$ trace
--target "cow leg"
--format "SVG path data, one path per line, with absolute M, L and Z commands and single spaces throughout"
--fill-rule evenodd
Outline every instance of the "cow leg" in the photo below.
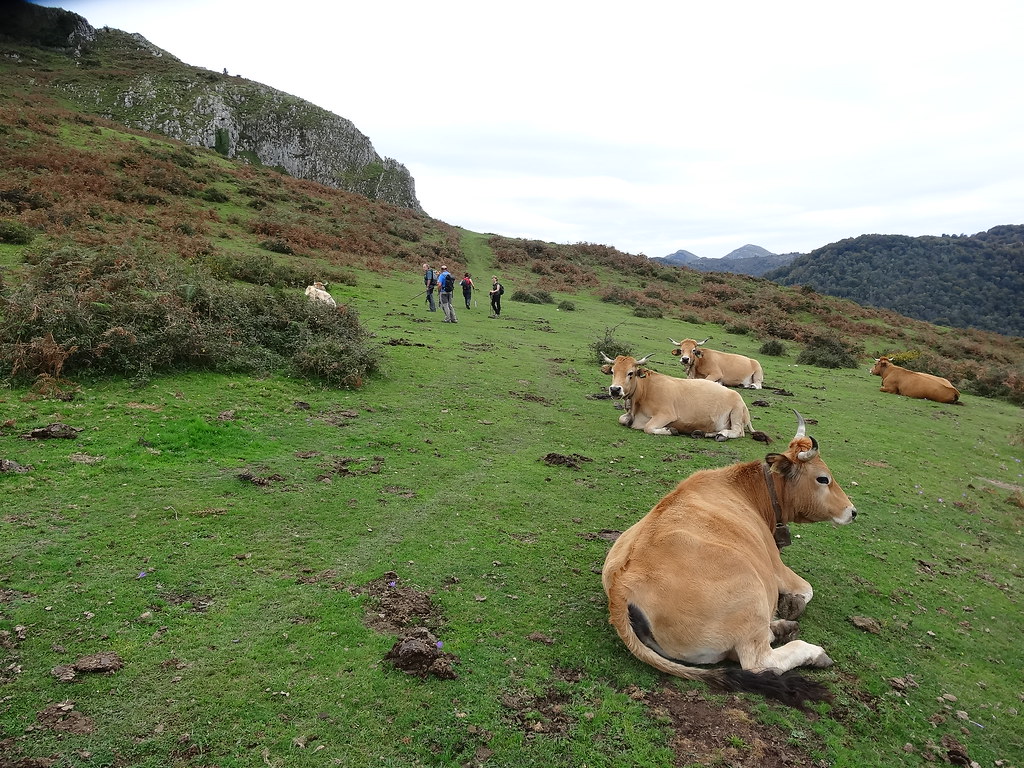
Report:
M 802 666 L 821 668 L 832 666 L 833 662 L 821 647 L 799 640 L 793 640 L 778 648 L 773 649 L 766 660 L 765 668 L 783 672 Z
M 775 638 L 774 631 L 777 626 L 766 624 L 752 641 L 737 647 L 737 657 L 742 668 L 753 672 L 772 671 L 779 674 L 801 666 L 819 667 L 821 668 L 831 666 L 833 662 L 821 647 L 800 640 L 794 639 L 777 648 L 772 649 L 771 644 Z M 778 625 L 779 632 L 784 635 L 790 630 L 783 625 Z
M 678 430 L 669 426 L 673 419 L 669 417 L 658 415 L 653 415 L 648 421 L 644 427 L 644 431 L 648 434 L 657 435 L 679 435 Z

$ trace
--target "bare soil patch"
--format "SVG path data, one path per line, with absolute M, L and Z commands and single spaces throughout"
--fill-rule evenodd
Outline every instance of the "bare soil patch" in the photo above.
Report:
M 579 454 L 565 455 L 554 453 L 547 453 L 542 460 L 547 464 L 553 466 L 566 466 L 573 469 L 580 469 L 583 462 L 592 462 L 593 459 Z
M 803 750 L 791 744 L 788 733 L 760 723 L 750 714 L 747 703 L 733 695 L 722 705 L 706 699 L 700 691 L 680 691 L 670 686 L 654 691 L 626 690 L 629 696 L 646 704 L 657 717 L 670 719 L 674 734 L 671 744 L 675 757 L 674 765 L 724 765 L 747 768 L 821 768 L 828 763 L 816 761 Z
M 383 634 L 398 634 L 399 638 L 383 659 L 406 673 L 420 677 L 435 677 L 441 679 L 454 679 L 458 677 L 453 666 L 459 662 L 458 657 L 443 650 L 443 642 L 432 632 L 445 624 L 444 618 L 427 593 L 401 584 L 397 573 L 390 571 L 361 588 L 353 589 L 354 594 L 367 594 L 365 622 L 368 627 Z

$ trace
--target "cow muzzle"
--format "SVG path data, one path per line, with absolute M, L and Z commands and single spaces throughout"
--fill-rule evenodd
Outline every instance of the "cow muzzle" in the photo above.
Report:
M 843 525 L 850 523 L 857 517 L 857 511 L 855 506 L 851 505 L 844 510 L 840 515 L 833 519 L 836 524 Z
M 615 399 L 621 399 L 623 395 L 622 386 L 611 385 L 608 389 L 610 396 Z

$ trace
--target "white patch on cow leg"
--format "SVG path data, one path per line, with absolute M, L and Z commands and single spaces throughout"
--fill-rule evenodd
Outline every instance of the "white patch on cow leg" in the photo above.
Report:
M 770 670 L 780 673 L 802 666 L 806 666 L 822 668 L 831 666 L 833 662 L 821 647 L 799 640 L 794 640 L 778 648 L 774 649 L 764 658 L 760 669 L 756 669 L 752 671 Z

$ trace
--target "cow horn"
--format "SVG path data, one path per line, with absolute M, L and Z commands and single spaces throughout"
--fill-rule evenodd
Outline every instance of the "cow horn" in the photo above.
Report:
M 806 432 L 806 424 L 804 419 L 801 414 L 794 409 L 794 412 L 798 420 L 798 424 L 796 433 L 794 439 L 798 439 L 805 436 Z
M 636 365 L 645 365 L 648 361 L 655 353 L 652 353 L 636 361 Z
M 810 437 L 812 448 L 808 450 L 798 452 L 797 457 L 799 461 L 808 461 L 817 456 L 819 451 L 817 441 L 812 437 Z M 806 424 L 804 419 L 800 413 L 794 410 L 798 420 L 798 426 L 794 440 L 801 438 L 806 436 Z
M 606 363 L 613 364 L 615 361 L 610 358 L 602 351 L 600 353 L 602 360 Z
M 701 346 L 711 339 L 711 337 L 708 337 L 702 341 L 697 343 L 698 346 Z
M 682 342 L 673 340 L 671 337 L 668 337 L 670 342 L 675 346 L 680 346 Z

